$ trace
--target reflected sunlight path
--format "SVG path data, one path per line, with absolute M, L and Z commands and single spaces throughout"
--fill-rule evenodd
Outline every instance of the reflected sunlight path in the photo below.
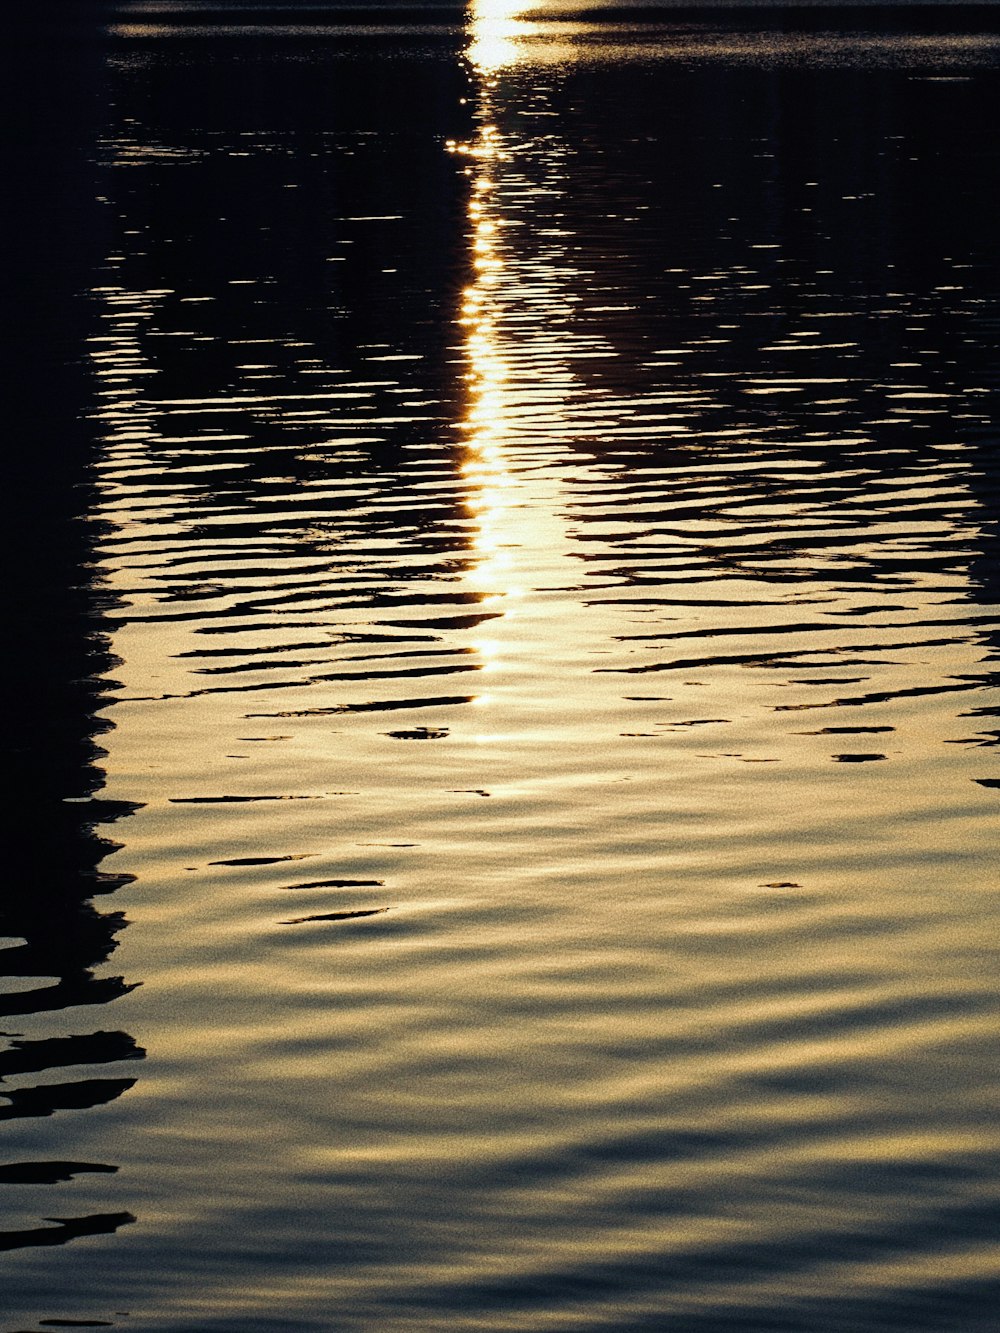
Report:
M 569 327 L 579 298 L 573 294 L 580 276 L 568 260 L 563 240 L 550 234 L 526 237 L 525 212 L 532 194 L 554 197 L 566 192 L 565 147 L 557 137 L 546 137 L 539 160 L 537 139 L 506 125 L 514 108 L 519 116 L 545 114 L 545 86 L 510 86 L 507 76 L 524 54 L 523 43 L 540 30 L 522 16 L 540 6 L 531 0 L 480 0 L 472 9 L 467 57 L 474 79 L 476 135 L 471 143 L 449 142 L 449 151 L 467 157 L 470 181 L 469 242 L 473 280 L 463 293 L 460 321 L 463 330 L 469 407 L 460 425 L 467 507 L 474 521 L 470 583 L 496 617 L 489 622 L 489 635 L 474 644 L 492 678 L 479 704 L 494 700 L 498 688 L 515 688 L 515 675 L 532 675 L 532 660 L 548 664 L 570 649 L 577 617 L 568 614 L 577 603 L 557 595 L 580 582 L 582 571 L 565 524 L 563 492 L 573 459 L 566 442 L 572 437 L 573 402 L 582 389 L 569 363 L 578 336 Z

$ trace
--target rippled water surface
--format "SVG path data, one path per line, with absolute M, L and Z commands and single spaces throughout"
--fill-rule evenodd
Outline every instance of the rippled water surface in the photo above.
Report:
M 712 22 L 539 23 L 528 5 L 483 6 L 468 19 L 373 31 L 338 23 L 177 26 L 142 5 L 36 63 L 90 61 L 93 120 L 56 140 L 85 188 L 29 301 L 64 397 L 78 382 L 82 443 L 41 431 L 28 491 L 42 574 L 17 566 L 24 659 L 15 876 L 0 917 L 3 1333 L 74 1323 L 170 1333 L 391 1330 L 988 1331 L 1000 1298 L 997 1090 L 997 438 L 999 38 L 975 25 L 725 28 Z M 56 421 L 42 365 L 34 371 L 41 422 Z

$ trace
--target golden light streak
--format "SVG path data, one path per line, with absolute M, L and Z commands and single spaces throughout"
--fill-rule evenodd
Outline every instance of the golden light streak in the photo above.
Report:
M 448 147 L 473 159 L 469 208 L 469 241 L 473 282 L 464 292 L 459 322 L 465 331 L 464 342 L 468 391 L 467 407 L 462 426 L 465 447 L 461 470 L 469 485 L 466 506 L 474 525 L 470 541 L 474 562 L 470 574 L 485 609 L 500 612 L 501 620 L 509 619 L 513 602 L 521 595 L 512 548 L 513 532 L 514 484 L 506 463 L 508 367 L 498 320 L 498 294 L 504 280 L 503 221 L 496 209 L 497 177 L 507 156 L 499 129 L 489 121 L 489 92 L 481 86 L 478 135 L 471 144 Z M 476 6 L 473 33 L 477 67 L 482 75 L 481 59 L 499 57 L 499 47 L 488 47 L 498 32 L 493 25 L 520 7 L 507 0 L 487 0 Z M 476 642 L 486 673 L 500 670 L 503 654 L 502 643 L 493 637 Z M 502 621 L 491 620 L 491 629 Z
M 520 55 L 520 42 L 539 31 L 538 26 L 524 21 L 521 15 L 540 8 L 540 0 L 474 0 L 470 7 L 471 41 L 466 53 L 469 60 L 476 70 L 485 75 L 518 61 Z
M 484 673 L 491 673 L 491 700 L 516 698 L 534 655 L 554 632 L 544 588 L 561 584 L 568 539 L 559 504 L 560 480 L 543 466 L 548 452 L 539 443 L 562 424 L 565 391 L 573 386 L 573 376 L 560 352 L 565 336 L 565 300 L 560 298 L 563 255 L 552 252 L 551 237 L 538 246 L 524 229 L 522 190 L 534 186 L 535 161 L 526 169 L 520 158 L 524 140 L 517 111 L 524 93 L 519 82 L 505 79 L 507 67 L 529 54 L 525 39 L 541 29 L 519 16 L 544 7 L 536 0 L 477 0 L 471 7 L 469 59 L 476 88 L 475 134 L 468 143 L 450 142 L 447 149 L 465 159 L 469 188 L 467 237 L 470 281 L 462 295 L 458 322 L 462 327 L 467 405 L 460 424 L 470 563 L 466 577 L 483 610 L 492 614 L 482 639 L 475 642 Z M 558 150 L 544 165 L 546 199 L 560 186 Z

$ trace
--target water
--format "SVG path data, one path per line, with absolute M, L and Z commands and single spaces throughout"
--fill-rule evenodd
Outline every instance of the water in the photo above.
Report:
M 370 28 L 329 15 L 239 27 L 136 19 L 134 5 L 95 42 L 30 49 L 24 95 L 55 102 L 15 169 L 43 153 L 52 170 L 21 201 L 30 296 L 21 381 L 30 399 L 9 526 L 22 553 L 15 575 L 14 823 L 3 917 L 3 1333 L 66 1324 L 190 1333 L 355 1330 L 989 1330 L 999 1294 L 996 1093 L 997 786 L 996 215 L 998 40 L 974 13 L 943 21 L 667 20 L 598 24 L 515 11 Z

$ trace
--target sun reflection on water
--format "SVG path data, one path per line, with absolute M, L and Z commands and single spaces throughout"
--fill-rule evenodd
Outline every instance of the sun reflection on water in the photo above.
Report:
M 467 388 L 465 414 L 459 425 L 472 558 L 468 580 L 489 620 L 488 635 L 475 646 L 494 687 L 516 692 L 543 658 L 568 652 L 576 630 L 559 620 L 563 609 L 551 589 L 579 579 L 579 569 L 565 570 L 571 544 L 562 512 L 565 449 L 574 432 L 575 399 L 580 387 L 572 362 L 579 335 L 572 329 L 577 274 L 562 234 L 525 227 L 524 202 L 533 193 L 551 207 L 566 189 L 564 147 L 558 136 L 524 136 L 525 109 L 544 116 L 548 93 L 545 78 L 536 79 L 526 65 L 529 40 L 542 29 L 522 16 L 544 8 L 537 0 L 478 0 L 470 6 L 468 58 L 475 92 L 475 134 L 468 143 L 450 142 L 448 150 L 465 159 L 469 181 L 468 236 L 471 282 L 463 293 L 460 316 Z
M 470 9 L 470 44 L 467 50 L 467 57 L 475 69 L 483 74 L 488 74 L 516 61 L 520 55 L 520 42 L 538 31 L 537 26 L 524 20 L 523 15 L 540 8 L 540 0 L 473 0 Z
M 474 561 L 472 575 L 485 609 L 509 618 L 513 601 L 521 595 L 513 557 L 512 511 L 516 503 L 514 480 L 509 470 L 503 446 L 507 433 L 507 395 L 509 372 L 499 327 L 497 290 L 504 278 L 504 264 L 500 240 L 503 228 L 495 200 L 498 173 L 507 157 L 499 127 L 489 122 L 488 90 L 481 88 L 478 109 L 480 127 L 472 144 L 452 144 L 448 147 L 473 159 L 469 212 L 473 282 L 464 290 L 459 323 L 465 331 L 464 342 L 467 367 L 468 405 L 462 425 L 464 453 L 461 469 L 470 486 L 466 504 L 475 524 L 471 539 Z M 473 23 L 473 48 L 483 28 L 490 29 L 500 8 L 513 11 L 515 5 L 483 4 L 477 8 L 489 12 Z M 476 643 L 487 671 L 498 669 L 501 645 L 493 639 Z
M 503 226 L 496 200 L 498 176 L 508 155 L 498 128 L 492 121 L 490 85 L 481 72 L 477 109 L 479 128 L 473 144 L 451 146 L 472 158 L 468 213 L 473 282 L 464 290 L 459 323 L 464 331 L 468 407 L 461 425 L 463 444 L 462 472 L 468 484 L 466 506 L 474 525 L 470 537 L 473 560 L 469 574 L 489 619 L 490 636 L 475 640 L 484 675 L 496 677 L 506 664 L 505 642 L 508 635 L 498 636 L 499 625 L 509 626 L 523 591 L 518 582 L 514 556 L 516 518 L 516 487 L 503 448 L 508 434 L 508 397 L 509 371 L 500 325 L 499 291 L 505 276 L 501 241 Z M 488 46 L 495 39 L 495 10 L 516 7 L 482 4 L 477 9 L 494 11 L 492 16 L 480 15 L 473 23 L 471 55 L 476 51 L 477 70 L 483 71 L 481 60 L 498 58 L 498 48 Z M 483 707 L 494 701 L 489 691 L 481 691 L 476 702 Z M 482 744 L 494 738 L 489 733 L 476 738 Z

